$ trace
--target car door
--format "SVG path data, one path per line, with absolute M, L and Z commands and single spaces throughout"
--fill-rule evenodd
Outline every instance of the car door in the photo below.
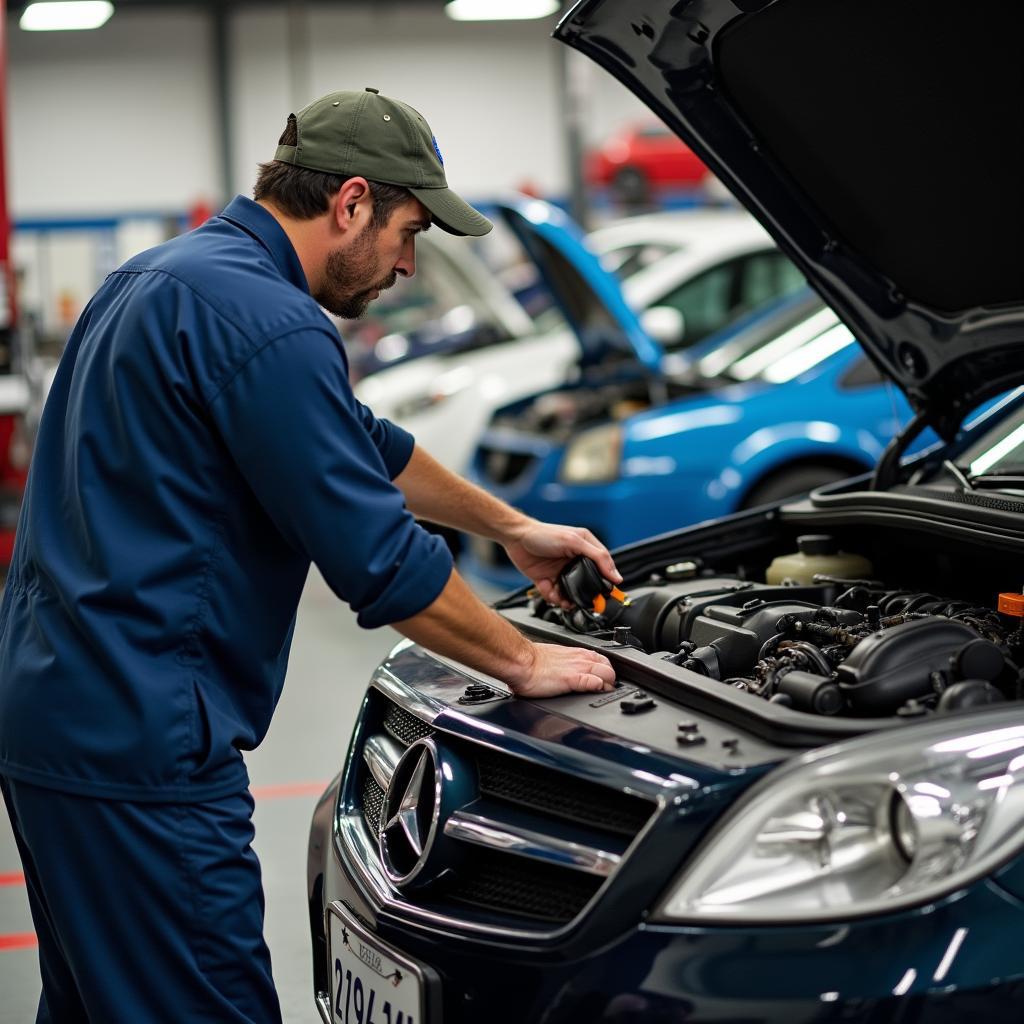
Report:
M 683 333 L 675 343 L 662 339 L 667 352 L 694 346 L 732 323 L 745 314 L 806 287 L 806 282 L 796 267 L 778 250 L 767 250 L 759 253 L 747 254 L 723 261 L 681 284 L 654 305 L 676 309 L 683 317 Z

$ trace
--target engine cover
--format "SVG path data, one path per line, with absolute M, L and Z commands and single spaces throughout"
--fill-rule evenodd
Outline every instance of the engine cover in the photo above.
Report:
M 837 680 L 852 709 L 858 714 L 877 715 L 890 713 L 908 700 L 922 697 L 931 691 L 938 692 L 959 675 L 962 652 L 978 649 L 978 643 L 991 648 L 995 655 L 993 679 L 1002 667 L 1003 658 L 995 644 L 979 639 L 977 633 L 965 624 L 938 616 L 929 616 L 874 633 L 860 642 L 837 669 Z M 985 671 L 985 657 L 980 655 L 977 663 Z

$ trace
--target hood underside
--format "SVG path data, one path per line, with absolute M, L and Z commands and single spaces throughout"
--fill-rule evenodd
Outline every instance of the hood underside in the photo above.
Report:
M 569 324 L 580 347 L 584 363 L 599 361 L 607 347 L 616 347 L 631 353 L 641 367 L 653 375 L 659 372 L 663 355 L 661 348 L 645 331 L 624 297 L 617 281 L 585 243 L 581 230 L 564 212 L 545 202 L 530 199 L 497 204 L 498 213 L 519 240 Z
M 1001 0 L 979 0 L 968 7 L 945 0 L 688 0 L 583 0 L 561 22 L 555 36 L 589 56 L 630 88 L 698 153 L 762 223 L 855 334 L 881 369 L 892 377 L 941 435 L 950 439 L 970 409 L 1024 380 L 1024 188 L 1024 62 L 1020 58 L 1024 8 Z

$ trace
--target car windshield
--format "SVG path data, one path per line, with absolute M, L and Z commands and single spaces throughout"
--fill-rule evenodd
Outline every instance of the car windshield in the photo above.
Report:
M 686 248 L 683 244 L 675 244 L 668 242 L 637 241 L 629 244 L 622 244 L 605 249 L 600 248 L 603 240 L 595 236 L 591 236 L 592 247 L 599 253 L 603 267 L 623 281 L 657 263 L 664 258 Z
M 1005 398 L 1005 404 L 1017 401 L 1017 407 L 977 442 L 968 448 L 959 459 L 957 467 L 970 486 L 984 486 L 1007 490 L 1024 491 L 1024 401 L 1020 401 L 1024 393 L 1024 389 L 1018 389 Z
M 812 369 L 831 356 L 855 342 L 854 337 L 833 312 L 818 301 L 813 301 L 810 314 L 807 305 L 803 303 L 776 316 L 757 321 L 735 338 L 710 352 L 697 363 L 697 372 L 702 377 L 737 382 L 759 381 L 777 384 L 789 381 Z

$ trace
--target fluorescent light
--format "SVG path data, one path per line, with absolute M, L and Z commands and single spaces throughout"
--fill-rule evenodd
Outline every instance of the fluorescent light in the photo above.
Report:
M 558 12 L 560 0 L 448 0 L 445 10 L 449 18 L 459 21 L 516 20 L 525 20 L 543 18 Z
M 26 7 L 19 21 L 20 28 L 27 31 L 47 31 L 95 29 L 101 26 L 110 18 L 114 11 L 113 4 L 107 0 L 62 0 L 62 2 L 35 2 Z

